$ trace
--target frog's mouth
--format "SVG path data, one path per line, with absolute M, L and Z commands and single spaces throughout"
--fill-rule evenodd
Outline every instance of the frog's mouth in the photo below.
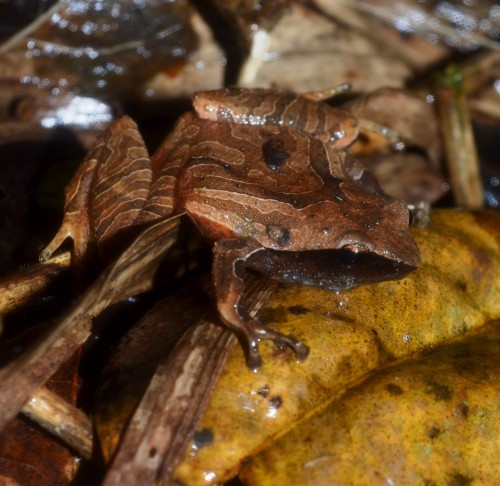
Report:
M 395 259 L 386 258 L 373 252 L 361 252 L 348 249 L 326 250 L 315 250 L 295 252 L 265 249 L 267 250 L 257 252 L 247 262 L 248 266 L 269 277 L 284 283 L 293 283 L 320 287 L 336 291 L 350 288 L 358 285 L 402 278 L 417 267 Z

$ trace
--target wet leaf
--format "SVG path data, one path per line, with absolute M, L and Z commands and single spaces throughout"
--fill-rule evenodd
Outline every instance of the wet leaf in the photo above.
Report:
M 329 405 L 312 418 L 303 422 L 247 464 L 241 473 L 246 485 L 287 484 L 291 485 L 326 484 L 347 485 L 362 484 L 494 484 L 498 477 L 498 441 L 500 418 L 498 406 L 500 395 L 498 379 L 500 364 L 498 357 L 500 341 L 500 320 L 481 331 L 451 344 L 446 344 L 421 357 L 397 363 L 372 376 Z
M 196 441 L 187 452 L 174 477 L 187 484 L 203 484 L 224 481 L 237 472 L 243 460 L 271 444 L 272 440 L 292 427 L 296 422 L 338 396 L 373 370 L 392 359 L 408 356 L 474 329 L 500 315 L 500 229 L 498 213 L 441 210 L 433 213 L 430 226 L 424 229 L 414 228 L 414 235 L 419 245 L 423 263 L 419 269 L 402 280 L 381 283 L 336 293 L 303 287 L 283 288 L 274 296 L 262 317 L 268 323 L 279 323 L 280 330 L 304 340 L 311 348 L 311 355 L 303 363 L 295 363 L 291 354 L 263 342 L 264 367 L 256 374 L 245 368 L 241 350 L 236 348 L 230 358 L 198 429 L 210 431 L 212 442 L 204 447 L 196 447 Z
M 376 54 L 381 45 L 355 35 L 354 31 L 345 29 L 337 23 L 316 12 L 296 4 L 291 7 L 290 14 L 282 17 L 273 29 L 268 50 L 264 55 L 263 62 L 253 81 L 253 86 L 273 86 L 281 89 L 299 92 L 325 88 L 325 83 L 331 87 L 347 82 L 352 84 L 357 91 L 369 91 L 382 86 L 402 86 L 405 80 L 410 74 L 408 66 L 398 58 L 390 56 L 381 57 Z
M 473 50 L 481 46 L 498 49 L 499 45 L 494 41 L 500 39 L 500 22 L 498 18 L 498 4 L 493 0 L 484 0 L 480 2 L 466 2 L 459 0 L 447 1 L 425 0 L 417 2 L 410 0 L 404 0 L 396 2 L 392 0 L 379 0 L 373 1 L 355 0 L 347 2 L 337 2 L 344 3 L 361 14 L 373 20 L 387 23 L 402 34 L 407 35 L 417 34 L 425 39 L 430 43 L 435 43 L 439 41 L 456 49 L 467 50 Z M 320 0 L 320 4 L 329 9 L 329 3 L 336 3 L 331 0 Z
M 26 72 L 23 84 L 44 88 L 56 88 L 59 92 L 69 86 L 79 86 L 83 93 L 108 93 L 133 90 L 156 72 L 175 64 L 182 64 L 195 47 L 196 39 L 189 24 L 190 6 L 185 0 L 164 1 L 156 0 L 145 3 L 119 3 L 106 0 L 97 2 L 82 2 L 70 0 L 57 2 L 33 22 L 14 35 L 0 47 L 0 55 L 19 49 L 26 59 L 33 62 L 34 72 Z
M 440 160 L 442 151 L 437 117 L 432 103 L 406 90 L 391 88 L 381 88 L 359 97 L 346 105 L 350 112 L 366 123 L 375 122 L 381 127 L 393 130 L 403 143 L 411 147 L 417 147 L 428 156 L 430 165 L 435 168 L 439 168 Z M 364 131 L 364 136 L 368 136 L 370 132 L 370 124 Z M 390 139 L 385 139 L 386 146 L 390 144 Z

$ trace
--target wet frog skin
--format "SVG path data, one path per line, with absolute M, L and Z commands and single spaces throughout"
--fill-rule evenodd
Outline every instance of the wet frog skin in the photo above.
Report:
M 409 215 L 405 204 L 384 194 L 374 179 L 344 150 L 357 136 L 357 121 L 349 114 L 303 96 L 260 89 L 224 89 L 194 95 L 195 111 L 184 114 L 150 160 L 135 123 L 127 116 L 114 122 L 92 149 L 66 189 L 65 216 L 60 230 L 40 256 L 46 261 L 67 237 L 74 239 L 74 265 L 81 265 L 92 247 L 109 248 L 124 231 L 185 212 L 213 246 L 213 277 L 219 314 L 223 322 L 238 334 L 246 346 L 248 366 L 255 368 L 261 365 L 258 343 L 260 339 L 271 339 L 280 346 L 290 346 L 300 360 L 307 356 L 308 347 L 299 340 L 265 327 L 256 319 L 249 316 L 241 299 L 245 270 L 250 268 L 282 282 L 312 285 L 334 290 L 346 289 L 355 285 L 402 277 L 420 264 L 418 249 L 409 232 Z

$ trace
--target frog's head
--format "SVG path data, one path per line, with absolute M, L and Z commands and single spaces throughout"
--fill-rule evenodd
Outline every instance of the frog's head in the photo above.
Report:
M 410 227 L 410 215 L 406 203 L 392 198 L 378 191 L 372 192 L 359 187 L 355 182 L 342 182 L 339 187 L 343 197 L 343 202 L 330 206 L 332 226 L 330 235 L 327 235 L 320 247 L 323 250 L 331 249 L 330 256 L 322 255 L 308 255 L 312 260 L 316 259 L 316 271 L 322 274 L 321 267 L 325 264 L 335 276 L 329 284 L 329 278 L 323 279 L 325 287 L 344 288 L 363 283 L 370 283 L 402 277 L 419 266 L 420 258 L 418 247 L 411 234 Z M 325 227 L 320 231 L 325 234 Z
M 286 233 L 290 236 L 286 240 L 273 238 L 278 244 L 272 246 L 273 262 L 273 271 L 279 274 L 281 279 L 287 282 L 298 282 L 338 290 L 361 284 L 378 282 L 402 277 L 419 266 L 420 262 L 418 247 L 411 234 L 409 226 L 410 220 L 409 212 L 405 203 L 394 199 L 378 191 L 369 191 L 352 181 L 342 181 L 335 187 L 336 197 L 303 203 L 297 214 L 301 222 L 296 224 L 294 229 Z M 267 231 L 270 237 L 279 233 Z
M 413 268 L 419 267 L 420 257 L 418 247 L 411 234 L 410 228 L 411 216 L 407 204 L 403 201 L 395 199 L 385 194 L 380 188 L 374 179 L 368 178 L 368 181 L 343 181 L 339 186 L 345 202 L 344 207 L 344 212 L 347 216 L 343 222 L 343 231 L 339 232 L 337 243 L 338 247 L 355 253 L 373 253 L 382 258 Z

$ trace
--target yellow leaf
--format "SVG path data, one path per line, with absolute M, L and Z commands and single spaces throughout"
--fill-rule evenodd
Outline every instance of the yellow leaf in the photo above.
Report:
M 273 297 L 262 315 L 264 321 L 305 341 L 311 348 L 310 356 L 302 363 L 295 362 L 293 354 L 287 350 L 279 350 L 266 341 L 261 344 L 264 366 L 256 373 L 246 368 L 240 347 L 235 347 L 198 429 L 210 438 L 210 444 L 194 442 L 173 476 L 182 483 L 192 485 L 222 482 L 236 473 L 244 460 L 264 449 L 306 416 L 313 416 L 318 409 L 345 393 L 346 389 L 362 381 L 368 373 L 389 360 L 404 357 L 476 328 L 491 319 L 500 317 L 500 215 L 494 212 L 472 212 L 453 210 L 440 210 L 432 214 L 430 227 L 424 229 L 414 228 L 414 235 L 419 245 L 423 261 L 420 269 L 401 280 L 360 287 L 339 293 L 299 286 L 283 288 Z
M 434 352 L 414 360 L 394 364 L 353 389 L 312 418 L 305 421 L 247 464 L 242 473 L 246 485 L 306 485 L 333 484 L 337 485 L 438 484 L 496 484 L 498 477 L 498 438 L 500 431 L 500 390 L 496 378 L 500 371 L 499 351 L 500 321 L 480 333 L 455 343 L 442 346 Z

